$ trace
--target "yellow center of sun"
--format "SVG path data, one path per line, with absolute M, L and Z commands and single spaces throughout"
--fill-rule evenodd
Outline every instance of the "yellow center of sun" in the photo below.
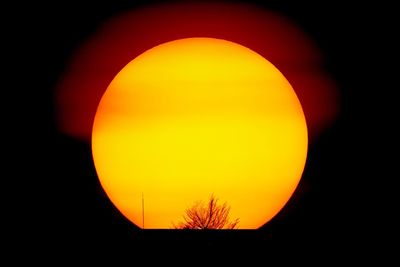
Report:
M 211 194 L 230 207 L 230 218 L 239 220 L 238 228 L 249 229 L 259 228 L 275 216 L 289 200 L 301 178 L 307 155 L 307 127 L 301 105 L 291 85 L 277 68 L 260 55 L 241 45 L 224 40 L 209 38 L 188 38 L 165 43 L 150 49 L 134 59 L 119 72 L 110 84 L 99 103 L 93 126 L 92 137 L 92 150 L 95 167 L 102 186 L 115 207 L 135 225 L 150 229 L 169 228 L 181 220 L 185 211 L 198 201 L 207 201 Z

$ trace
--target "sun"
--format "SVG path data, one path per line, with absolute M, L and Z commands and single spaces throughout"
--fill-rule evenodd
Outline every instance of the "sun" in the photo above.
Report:
M 92 151 L 94 163 L 101 185 L 111 201 L 122 214 L 138 227 L 149 229 L 167 229 L 182 218 L 186 209 L 198 200 L 207 200 L 211 194 L 230 206 L 230 217 L 239 219 L 239 229 L 256 229 L 268 222 L 286 205 L 300 181 L 306 161 L 308 143 L 306 122 L 301 105 L 290 83 L 274 65 L 255 52 L 241 45 L 226 40 L 210 38 L 186 38 L 165 43 L 149 49 L 128 63 L 115 77 L 109 85 L 98 106 L 92 129 Z

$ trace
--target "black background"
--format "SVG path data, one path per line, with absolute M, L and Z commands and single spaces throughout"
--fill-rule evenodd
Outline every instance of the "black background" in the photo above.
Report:
M 84 257 L 95 261 L 110 256 L 117 258 L 131 258 L 132 262 L 149 252 L 155 252 L 143 259 L 151 261 L 164 251 L 170 251 L 166 259 L 179 260 L 181 255 L 190 255 L 199 260 L 215 257 L 233 259 L 244 255 L 249 259 L 269 259 L 283 254 L 282 260 L 291 259 L 307 262 L 353 261 L 387 260 L 391 250 L 386 243 L 394 232 L 383 234 L 393 210 L 387 210 L 378 202 L 385 194 L 378 185 L 386 175 L 385 170 L 376 168 L 377 145 L 373 137 L 386 125 L 376 112 L 387 107 L 388 86 L 378 77 L 385 65 L 381 59 L 386 60 L 389 42 L 386 36 L 396 34 L 391 30 L 395 22 L 388 6 L 373 4 L 350 4 L 345 1 L 320 1 L 316 2 L 294 1 L 248 1 L 288 16 L 308 33 L 322 50 L 326 61 L 326 70 L 339 85 L 341 106 L 338 118 L 310 147 L 306 167 L 301 182 L 293 197 L 281 212 L 267 225 L 258 230 L 188 232 L 168 230 L 138 230 L 115 209 L 100 187 L 93 164 L 89 145 L 58 132 L 55 124 L 54 89 L 69 59 L 82 42 L 94 32 L 100 24 L 118 12 L 150 3 L 150 1 L 120 1 L 86 2 L 61 0 L 50 3 L 21 4 L 5 10 L 8 19 L 4 24 L 10 37 L 6 39 L 6 57 L 12 59 L 9 64 L 11 71 L 10 87 L 15 98 L 3 98 L 10 124 L 4 131 L 12 137 L 4 142 L 11 148 L 6 157 L 15 164 L 9 164 L 14 190 L 4 189 L 10 213 L 7 218 L 13 228 L 4 228 L 10 237 L 9 246 L 16 251 L 34 252 L 35 258 L 48 259 L 49 255 L 62 260 Z

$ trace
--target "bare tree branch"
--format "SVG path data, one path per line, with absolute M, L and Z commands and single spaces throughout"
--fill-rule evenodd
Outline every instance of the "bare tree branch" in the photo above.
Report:
M 183 221 L 174 226 L 174 228 L 179 229 L 234 229 L 238 227 L 239 221 L 238 217 L 232 221 L 229 220 L 229 216 L 230 208 L 225 201 L 222 205 L 218 205 L 218 199 L 211 195 L 209 201 L 207 205 L 201 202 L 197 202 L 190 208 L 188 208 L 183 216 Z

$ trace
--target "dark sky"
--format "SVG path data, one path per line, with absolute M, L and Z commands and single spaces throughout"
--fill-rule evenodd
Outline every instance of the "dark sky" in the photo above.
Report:
M 139 251 L 172 251 L 170 259 L 184 252 L 204 259 L 228 252 L 231 259 L 247 250 L 252 258 L 267 258 L 281 254 L 299 253 L 305 261 L 315 261 L 321 256 L 328 260 L 363 257 L 377 244 L 381 228 L 373 212 L 378 211 L 370 197 L 371 180 L 366 177 L 375 173 L 371 165 L 365 160 L 375 147 L 366 133 L 366 124 L 376 120 L 368 102 L 378 86 L 382 86 L 381 95 L 386 93 L 383 85 L 372 78 L 376 73 L 367 67 L 372 62 L 377 62 L 383 51 L 383 35 L 392 18 L 386 13 L 389 9 L 366 4 L 362 6 L 348 4 L 344 1 L 316 1 L 312 3 L 301 1 L 267 1 L 255 3 L 288 16 L 308 33 L 321 49 L 326 61 L 326 69 L 339 86 L 341 106 L 338 118 L 310 147 L 306 167 L 301 181 L 293 197 L 281 212 L 267 225 L 255 231 L 195 233 L 156 231 L 143 232 L 136 229 L 111 204 L 99 185 L 93 164 L 89 145 L 60 133 L 55 126 L 53 95 L 55 86 L 69 59 L 82 42 L 104 21 L 118 12 L 146 3 L 130 1 L 115 1 L 87 4 L 82 1 L 66 1 L 62 0 L 47 4 L 32 4 L 13 9 L 10 33 L 21 58 L 13 69 L 16 74 L 12 84 L 17 87 L 17 104 L 8 110 L 19 118 L 21 123 L 16 123 L 24 140 L 22 147 L 16 146 L 9 156 L 21 163 L 13 168 L 20 197 L 15 202 L 19 208 L 12 210 L 15 247 L 47 252 L 61 259 L 68 258 L 73 259 L 93 249 L 106 252 L 119 251 L 120 256 L 141 257 Z M 18 106 L 29 108 L 24 116 L 20 116 Z M 131 251 L 127 255 L 121 251 Z

